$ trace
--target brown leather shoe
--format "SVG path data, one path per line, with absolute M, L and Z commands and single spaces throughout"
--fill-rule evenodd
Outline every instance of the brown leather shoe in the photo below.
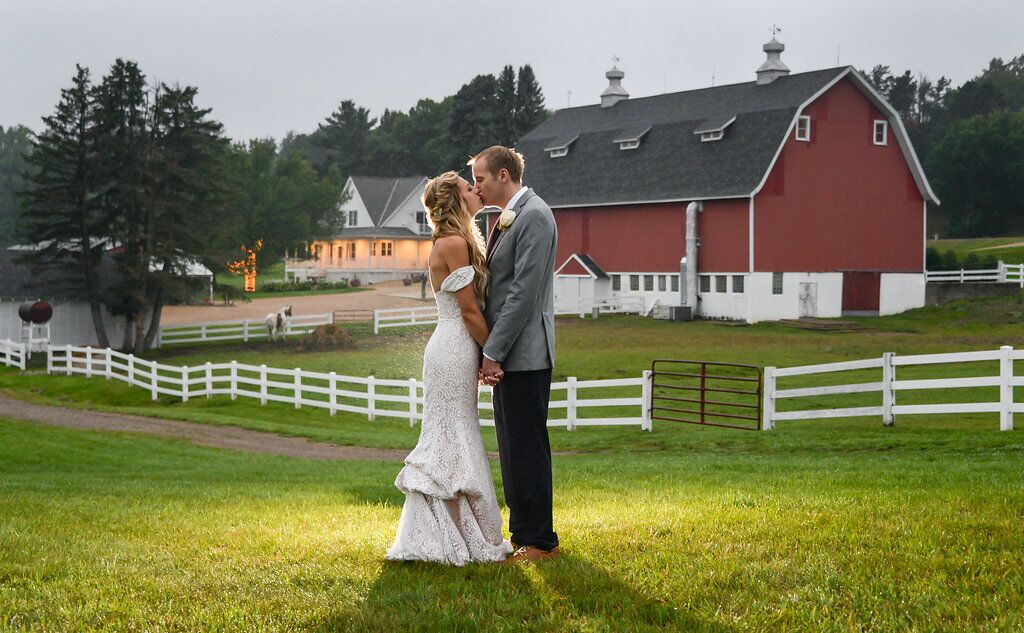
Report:
M 500 563 L 504 565 L 509 565 L 521 563 L 528 563 L 540 560 L 557 558 L 561 554 L 558 546 L 549 551 L 542 550 L 533 546 L 524 546 L 518 548 L 513 554 Z

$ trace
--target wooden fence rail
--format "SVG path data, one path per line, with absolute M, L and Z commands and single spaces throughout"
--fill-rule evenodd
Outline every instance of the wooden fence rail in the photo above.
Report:
M 47 370 L 49 374 L 81 375 L 117 380 L 148 390 L 154 401 L 162 394 L 183 400 L 220 395 L 258 399 L 263 405 L 270 401 L 292 404 L 298 409 L 305 406 L 327 409 L 333 416 L 339 411 L 361 414 L 372 420 L 381 417 L 405 418 L 412 425 L 422 419 L 423 383 L 415 379 L 388 379 L 340 375 L 334 372 L 320 372 L 245 364 L 235 361 L 188 366 L 167 365 L 109 349 L 64 345 L 48 347 Z M 549 426 L 573 430 L 581 426 L 633 425 L 647 431 L 652 430 L 647 400 L 651 372 L 645 371 L 642 376 L 633 378 L 583 381 L 572 378 L 552 384 L 552 397 L 563 392 L 565 398 L 549 401 L 551 410 L 566 409 L 565 417 L 549 419 Z M 492 426 L 494 421 L 483 413 L 493 410 L 490 387 L 480 388 L 481 425 Z M 613 390 L 615 397 L 596 393 L 600 390 Z M 628 397 L 620 397 L 624 389 L 631 393 Z M 623 416 L 624 409 L 632 414 Z
M 1024 264 L 1009 264 L 999 261 L 995 269 L 972 270 L 966 269 L 938 271 L 926 271 L 926 282 L 989 283 L 1016 283 L 1024 289 Z
M 1014 360 L 1024 360 L 1024 350 L 1015 350 L 1010 346 L 1002 346 L 998 350 L 899 356 L 893 353 L 884 353 L 881 358 L 785 368 L 766 367 L 764 371 L 763 429 L 771 430 L 777 421 L 804 419 L 822 419 L 864 416 L 880 416 L 885 425 L 893 425 L 898 414 L 999 413 L 1000 430 L 1013 430 L 1013 413 L 1024 412 L 1024 402 L 1014 400 L 1014 387 L 1024 387 L 1024 376 L 1014 376 Z M 972 388 L 999 387 L 999 399 L 985 402 L 964 402 L 929 404 L 899 404 L 897 394 L 923 390 Z M 901 367 L 977 363 L 998 361 L 998 374 L 983 376 L 897 380 L 897 369 Z M 853 393 L 879 393 L 881 402 L 878 406 L 838 407 L 783 411 L 777 411 L 778 399 L 818 398 Z M 798 376 L 819 375 L 858 370 L 877 370 L 880 380 L 827 386 L 779 389 L 778 380 Z
M 23 370 L 26 368 L 26 360 L 29 354 L 27 344 L 6 339 L 0 339 L 0 365 L 17 368 Z
M 245 341 L 269 338 L 264 319 L 248 319 L 242 320 L 212 322 L 188 325 L 162 326 L 159 330 L 158 345 L 229 340 L 240 340 Z M 295 316 L 287 318 L 283 332 L 284 336 L 309 332 L 321 325 L 334 323 L 333 313 Z

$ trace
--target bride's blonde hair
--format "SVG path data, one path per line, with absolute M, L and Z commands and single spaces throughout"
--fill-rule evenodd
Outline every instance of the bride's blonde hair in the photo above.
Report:
M 470 261 L 475 271 L 474 288 L 478 302 L 484 303 L 488 280 L 488 271 L 486 265 L 484 238 L 466 206 L 460 191 L 460 178 L 456 172 L 450 170 L 428 181 L 421 199 L 427 214 L 428 222 L 432 229 L 432 241 L 435 242 L 442 237 L 458 235 L 464 238 L 469 245 L 470 251 Z

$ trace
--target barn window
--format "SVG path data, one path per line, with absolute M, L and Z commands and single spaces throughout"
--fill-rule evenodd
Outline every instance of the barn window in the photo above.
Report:
M 613 142 L 618 144 L 620 150 L 634 150 L 639 148 L 642 139 L 646 133 L 652 128 L 648 126 L 643 128 L 636 128 L 624 130 L 617 135 Z
M 559 148 L 555 149 L 549 151 L 549 157 L 554 158 L 567 156 L 568 152 L 568 147 Z
M 644 291 L 654 291 L 654 275 L 644 275 Z
M 619 150 L 630 150 L 637 149 L 640 144 L 639 140 L 627 140 L 619 143 Z
M 679 275 L 671 275 L 671 292 L 679 292 Z
M 811 121 L 810 116 L 802 115 L 797 118 L 796 135 L 796 141 L 805 141 L 809 142 L 811 139 Z
M 358 210 L 349 210 L 347 214 L 347 225 L 354 228 L 358 223 Z
M 639 286 L 639 275 L 630 275 L 630 291 L 639 291 L 640 287 Z
M 873 141 L 874 145 L 884 146 L 887 145 L 887 138 L 888 122 L 885 120 L 874 120 L 873 137 Z
M 658 278 L 658 290 L 662 292 L 666 291 L 667 285 L 666 275 L 660 275 Z
M 348 258 L 353 260 L 356 256 L 356 242 L 347 242 Z
M 732 293 L 744 293 L 744 277 L 741 275 L 734 275 L 732 278 Z
M 612 289 L 614 291 L 621 291 L 621 275 L 611 275 Z
M 716 292 L 721 293 L 727 293 L 727 276 L 723 275 L 716 275 Z
M 724 134 L 724 130 L 715 130 L 717 131 L 702 132 L 700 138 L 701 142 L 706 142 L 719 140 L 723 138 Z
M 772 274 L 772 295 L 779 295 L 783 294 L 783 273 L 777 272 Z
M 705 293 L 709 293 L 711 290 L 711 277 L 708 275 L 699 275 L 699 288 L 700 292 Z
M 381 244 L 381 256 L 391 256 L 393 252 L 393 242 L 389 241 L 382 241 Z

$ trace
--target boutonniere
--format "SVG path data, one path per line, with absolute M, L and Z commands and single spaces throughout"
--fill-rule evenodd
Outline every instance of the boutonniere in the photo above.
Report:
M 505 230 L 512 225 L 516 217 L 516 212 L 510 209 L 505 209 L 500 213 L 498 220 L 498 225 L 501 230 Z

